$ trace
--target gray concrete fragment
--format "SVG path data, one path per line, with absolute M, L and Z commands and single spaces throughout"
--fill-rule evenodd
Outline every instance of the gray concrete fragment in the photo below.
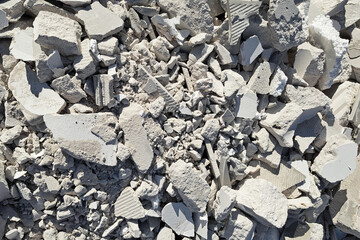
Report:
M 277 67 L 274 75 L 271 81 L 270 86 L 269 94 L 275 97 L 277 97 L 281 95 L 285 88 L 288 78 L 284 72 L 282 71 L 280 67 Z
M 147 133 L 143 125 L 143 120 L 140 115 L 143 110 L 141 106 L 136 104 L 130 104 L 130 106 L 123 109 L 122 113 L 120 115 L 119 122 L 120 126 L 124 132 L 125 141 L 125 145 L 130 151 L 132 155 L 132 159 L 134 162 L 138 171 L 142 173 L 146 173 L 150 167 L 152 163 L 153 159 L 153 152 L 148 139 Z
M 359 28 L 355 28 L 351 33 L 351 40 L 349 44 L 347 52 L 348 52 L 350 58 L 356 58 L 360 56 L 360 30 Z
M 187 237 L 194 237 L 194 223 L 192 218 L 191 211 L 182 203 L 167 203 L 163 209 L 162 208 L 161 217 L 162 221 L 166 223 L 176 234 L 181 235 Z
M 194 213 L 193 218 L 194 216 L 195 230 L 196 234 L 201 237 L 205 239 L 208 237 L 208 215 L 206 211 L 202 213 Z
M 350 59 L 350 63 L 352 70 L 352 74 L 353 78 L 355 78 L 359 83 L 360 81 L 360 57 L 356 57 L 358 58 Z
M 90 76 L 96 72 L 96 66 L 93 58 L 90 53 L 90 41 L 89 39 L 85 39 L 81 42 L 80 47 L 80 56 L 76 57 L 73 64 L 76 71 L 78 77 L 82 79 L 84 79 Z
M 95 75 L 94 74 L 93 79 L 95 94 L 95 101 L 98 106 L 102 107 L 107 106 L 113 102 L 114 95 L 113 78 L 112 76 L 105 74 L 101 74 L 99 75 Z
M 288 207 L 287 198 L 271 183 L 263 179 L 249 179 L 244 181 L 244 182 L 237 191 L 236 206 L 245 212 L 252 216 L 259 222 L 267 226 L 273 226 L 279 228 L 284 226 L 287 218 L 288 212 Z
M 78 7 L 91 4 L 91 0 L 58 0 L 64 3 L 73 7 Z
M 258 101 L 257 96 L 253 91 L 249 90 L 245 91 L 245 93 L 236 96 L 236 103 L 235 116 L 239 118 L 253 119 L 256 116 L 257 112 Z
M 113 55 L 119 50 L 118 46 L 119 44 L 118 39 L 115 37 L 109 37 L 102 40 L 103 41 L 98 42 L 98 49 L 101 55 L 102 54 L 111 56 Z
M 2 1 L 0 4 L 0 9 L 6 13 L 6 18 L 7 18 L 9 22 L 14 22 L 18 21 L 25 12 L 26 10 L 23 5 L 24 0 L 11 0 L 7 1 Z
M 119 197 L 117 199 L 114 205 L 114 213 L 116 217 L 122 217 L 126 219 L 140 219 L 144 217 L 145 217 L 145 211 L 139 199 L 135 194 L 135 191 L 130 187 L 126 187 L 121 193 Z
M 48 57 L 45 52 L 41 51 L 36 60 L 36 71 L 40 82 L 46 82 L 54 79 L 55 78 L 62 76 L 65 74 L 66 70 L 63 65 L 60 54 L 57 50 L 54 50 Z
M 7 182 L 5 178 L 5 171 L 3 162 L 1 160 L 0 165 L 0 202 L 1 202 L 6 199 L 11 198 L 11 196 L 9 188 Z
M 80 44 L 81 28 L 80 24 L 75 21 L 71 19 L 52 12 L 41 11 L 36 17 L 34 23 L 34 38 L 35 42 L 46 48 L 51 49 L 57 49 L 61 54 L 65 56 L 76 55 L 80 55 Z
M 44 122 L 53 134 L 55 140 L 64 151 L 74 158 L 109 166 L 114 166 L 118 163 L 116 159 L 117 141 L 115 131 L 115 124 L 117 120 L 113 114 L 109 113 L 99 113 L 95 114 L 88 114 L 44 115 Z
M 247 84 L 247 87 L 257 93 L 262 94 L 268 94 L 270 90 L 270 78 L 272 74 L 275 69 L 275 64 L 267 62 L 262 62 L 256 69 L 254 73 L 250 79 Z
M 235 204 L 236 196 L 235 192 L 231 190 L 232 189 L 226 186 L 224 186 L 220 188 L 220 189 L 216 194 L 216 198 L 213 205 L 214 213 L 215 220 L 219 222 L 225 220 L 229 215 L 231 211 Z
M 218 42 L 216 42 L 214 43 L 215 47 L 215 50 L 219 58 L 221 64 L 224 65 L 236 65 L 236 62 L 234 58 L 228 50 L 222 45 Z
M 156 238 L 156 240 L 175 240 L 175 235 L 172 230 L 172 229 L 166 226 L 164 226 L 159 232 Z
M 283 236 L 285 240 L 290 240 L 311 239 L 323 239 L 325 234 L 324 233 L 324 227 L 322 224 L 316 223 L 307 223 L 295 222 L 286 228 L 283 234 Z
M 35 73 L 23 62 L 19 62 L 15 67 L 10 74 L 8 85 L 14 96 L 19 103 L 28 111 L 33 114 L 38 115 L 43 115 L 53 113 L 58 113 L 64 108 L 66 104 L 64 100 L 54 91 L 50 88 L 47 84 L 39 82 Z
M 179 2 L 175 2 L 170 0 L 159 0 L 158 3 L 159 7 L 170 14 L 170 17 L 178 16 L 180 19 L 180 26 L 191 31 L 192 35 L 202 32 L 212 34 L 214 29 L 214 25 L 210 13 L 210 9 L 206 1 L 206 0 L 195 1 L 193 0 L 187 0 Z M 201 11 L 201 15 L 197 14 Z
M 222 235 L 225 239 L 231 240 L 235 240 L 240 239 L 249 240 L 253 239 L 254 234 L 256 225 L 256 222 L 255 222 L 251 220 L 240 211 L 240 210 L 235 209 L 231 211 L 230 217 L 227 222 L 225 226 L 224 231 Z
M 255 35 L 247 39 L 242 43 L 240 48 L 241 60 L 241 64 L 245 66 L 249 66 L 263 51 L 259 38 Z
M 308 83 L 311 88 L 316 85 L 319 79 L 323 73 L 324 68 L 325 58 L 324 51 L 311 45 L 310 43 L 306 42 L 299 46 L 296 55 L 294 65 L 294 69 L 296 70 L 296 74 Z
M 124 21 L 117 15 L 108 9 L 104 7 L 99 2 L 95 1 L 89 6 L 81 10 L 75 15 L 84 23 L 86 32 L 89 37 L 97 40 L 101 40 L 107 37 L 119 32 L 123 29 L 124 25 Z
M 205 138 L 211 141 L 215 141 L 217 138 L 218 133 L 220 129 L 220 124 L 218 120 L 216 119 L 209 119 L 211 120 L 207 120 L 203 128 L 202 127 L 201 135 Z
M 1 133 L 0 137 L 0 141 L 5 144 L 9 144 L 13 142 L 13 141 L 19 137 L 22 131 L 22 127 L 18 125 L 10 129 L 4 129 Z
M 190 210 L 194 212 L 204 212 L 210 196 L 210 187 L 207 183 L 194 168 L 191 163 L 186 163 L 182 160 L 179 160 L 170 166 L 168 174 L 169 174 L 170 180 L 178 192 L 183 201 Z
M 17 59 L 25 61 L 35 61 L 35 60 L 40 53 L 41 52 L 39 44 L 35 43 L 33 39 L 34 39 L 33 28 L 28 27 L 24 30 L 21 30 L 15 34 L 15 35 L 10 46 L 10 51 L 11 55 L 15 57 Z
M 311 167 L 311 170 L 316 172 L 320 176 L 328 181 L 332 183 L 343 180 L 351 174 L 356 169 L 357 144 L 350 140 L 343 134 L 339 134 L 331 137 L 319 154 L 315 159 Z
M 82 98 L 86 98 L 87 95 L 75 81 L 79 81 L 75 79 L 71 79 L 69 75 L 68 74 L 64 76 L 54 79 L 51 84 L 51 87 L 63 97 L 71 103 L 75 103 L 79 102 Z
M 215 47 L 212 45 L 204 44 L 200 44 L 202 45 L 198 45 L 193 48 L 192 49 L 189 54 L 187 65 L 190 66 L 196 63 L 197 62 L 202 62 L 206 60 L 206 59 L 211 53 L 214 49 Z
M 346 2 L 345 9 L 345 27 L 348 27 L 357 22 L 360 18 L 358 14 L 360 11 L 360 5 L 359 1 L 353 0 L 349 0 Z

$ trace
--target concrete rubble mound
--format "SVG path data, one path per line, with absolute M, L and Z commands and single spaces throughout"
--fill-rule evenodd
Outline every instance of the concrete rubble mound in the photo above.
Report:
M 360 0 L 45 0 L 0 0 L 0 239 L 17 240 L 26 239 L 91 240 L 131 239 L 182 240 L 296 240 L 360 240 L 360 154 Z

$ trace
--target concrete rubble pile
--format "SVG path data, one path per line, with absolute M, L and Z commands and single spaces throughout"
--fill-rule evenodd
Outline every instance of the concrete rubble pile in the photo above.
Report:
M 360 0 L 352 0 L 49 0 L 0 0 L 0 239 L 18 240 L 22 239 L 69 240 L 143 239 L 172 240 L 178 239 L 289 240 L 347 240 L 360 239 L 360 158 L 358 151 L 360 140 Z

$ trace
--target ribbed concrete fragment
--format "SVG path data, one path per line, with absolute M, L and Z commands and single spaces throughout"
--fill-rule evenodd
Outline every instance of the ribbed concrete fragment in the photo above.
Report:
M 200 176 L 199 172 L 195 169 L 191 163 L 186 163 L 182 160 L 178 160 L 170 166 L 168 174 L 171 182 L 176 189 L 183 201 L 190 210 L 194 212 L 201 212 L 205 211 L 210 195 L 210 187 L 204 179 Z
M 116 117 L 111 113 L 97 113 L 95 114 L 69 114 L 61 115 L 53 114 L 44 116 L 44 121 L 46 125 L 52 133 L 55 140 L 63 150 L 71 156 L 75 158 L 103 165 L 111 166 L 115 166 L 117 162 L 116 158 L 117 142 L 115 130 Z
M 97 105 L 101 107 L 109 105 L 112 101 L 114 97 L 113 81 L 113 77 L 109 75 L 105 74 L 101 74 L 99 75 L 95 75 L 94 74 L 93 79 L 95 94 L 95 101 Z
M 116 217 L 122 217 L 126 219 L 140 219 L 144 217 L 145 217 L 145 211 L 139 199 L 135 194 L 135 191 L 130 187 L 126 187 L 121 193 L 119 197 L 117 199 L 114 205 L 114 213 Z
M 152 163 L 153 159 L 153 152 L 148 139 L 147 133 L 143 125 L 143 119 L 140 114 L 143 110 L 141 106 L 136 104 L 130 104 L 130 106 L 124 108 L 120 115 L 119 122 L 120 126 L 124 132 L 124 137 L 125 145 L 130 151 L 134 162 L 139 172 L 146 173 L 150 167 Z
M 36 75 L 24 62 L 20 61 L 14 68 L 10 74 L 8 85 L 13 95 L 18 102 L 28 111 L 33 114 L 38 115 L 42 115 L 61 112 L 60 111 L 64 108 L 66 104 L 64 100 L 53 90 L 45 83 L 40 83 Z
M 181 202 L 179 203 L 170 203 L 166 204 L 162 210 L 161 215 L 161 217 L 162 221 L 166 223 L 176 234 L 181 235 L 187 237 L 193 237 L 194 235 L 194 223 L 192 217 L 191 211 L 182 203 Z
M 41 11 L 37 16 L 33 24 L 34 26 L 34 38 L 35 42 L 46 48 L 58 50 L 61 54 L 65 56 L 76 55 L 80 54 L 80 46 L 81 27 L 79 23 L 71 19 L 52 12 Z
M 81 10 L 75 15 L 84 23 L 86 32 L 89 38 L 92 38 L 97 40 L 101 40 L 107 37 L 119 32 L 123 29 L 124 25 L 124 21 L 117 15 L 108 9 L 102 6 L 100 2 L 96 1 L 89 6 Z

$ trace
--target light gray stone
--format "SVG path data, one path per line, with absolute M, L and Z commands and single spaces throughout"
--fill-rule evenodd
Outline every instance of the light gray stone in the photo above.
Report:
M 235 210 L 231 211 L 230 217 L 225 226 L 224 231 L 222 235 L 225 239 L 232 240 L 242 239 L 247 240 L 251 240 L 253 237 L 256 225 L 256 222 L 255 222 L 251 220 L 240 211 L 241 210 L 233 209 Z
M 0 141 L 4 143 L 5 144 L 9 144 L 13 142 L 13 141 L 19 137 L 22 131 L 22 127 L 18 125 L 10 129 L 5 129 L 1 132 Z
M 71 79 L 69 75 L 68 74 L 64 76 L 54 79 L 51 84 L 51 87 L 56 91 L 63 97 L 71 103 L 75 103 L 79 102 L 82 98 L 86 98 L 86 93 L 82 90 L 80 86 L 73 81 L 80 81 L 75 79 Z
M 96 66 L 93 58 L 90 53 L 90 41 L 89 39 L 85 39 L 81 42 L 80 47 L 80 56 L 76 57 L 73 64 L 78 77 L 82 79 L 85 79 L 90 76 L 96 72 Z
M 236 192 L 234 191 L 230 188 L 226 186 L 222 186 L 219 191 L 217 191 L 215 200 L 213 205 L 214 213 L 215 220 L 219 222 L 225 220 L 229 215 L 236 202 Z
M 245 66 L 249 66 L 263 51 L 260 40 L 259 39 L 256 35 L 253 36 L 247 39 L 242 43 L 240 48 L 241 60 L 241 64 Z
M 216 119 L 210 119 L 205 122 L 205 124 L 202 129 L 201 134 L 203 137 L 211 141 L 215 141 L 217 138 L 218 133 L 220 129 L 220 124 L 218 120 Z
M 178 203 L 170 203 L 166 204 L 162 210 L 161 215 L 161 217 L 162 221 L 166 223 L 176 234 L 181 235 L 187 237 L 194 237 L 194 223 L 192 217 L 191 211 L 182 203 Z
M 18 21 L 25 12 L 26 10 L 23 5 L 24 0 L 11 0 L 7 1 L 2 1 L 0 4 L 0 9 L 4 11 L 9 22 L 14 22 Z
M 270 91 L 270 78 L 272 74 L 275 69 L 275 64 L 267 62 L 262 62 L 256 69 L 254 73 L 250 79 L 247 84 L 247 87 L 257 93 L 262 94 L 268 94 Z
M 64 3 L 73 7 L 78 7 L 91 4 L 91 0 L 58 0 Z
M 256 116 L 257 112 L 258 101 L 257 96 L 253 91 L 249 90 L 245 91 L 245 93 L 236 96 L 236 103 L 235 116 L 239 118 L 253 119 Z
M 4 165 L 2 161 L 0 161 L 0 202 L 6 199 L 12 198 L 11 197 L 11 196 L 9 188 L 7 182 L 5 178 L 5 172 Z
M 9 22 L 7 18 L 6 19 L 6 14 L 0 7 L 0 30 L 1 30 L 9 26 Z
M 10 51 L 11 55 L 15 57 L 17 59 L 25 61 L 35 61 L 35 60 L 40 53 L 41 51 L 39 44 L 35 43 L 33 39 L 34 39 L 33 28 L 28 27 L 25 30 L 21 30 L 15 34 L 15 35 L 10 46 Z

